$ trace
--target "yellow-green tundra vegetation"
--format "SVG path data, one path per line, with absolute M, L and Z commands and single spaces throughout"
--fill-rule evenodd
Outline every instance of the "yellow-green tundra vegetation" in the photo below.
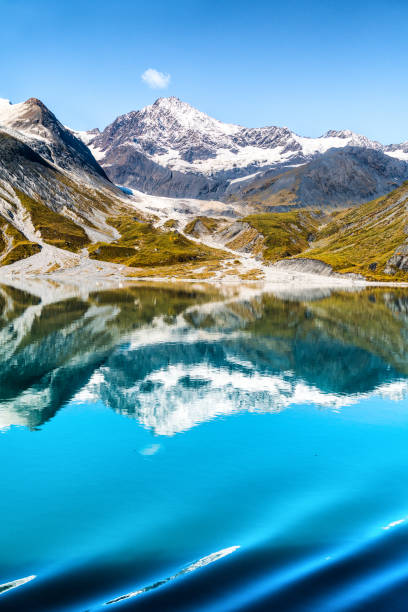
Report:
M 408 253 L 408 181 L 389 194 L 362 205 L 344 210 L 323 213 L 319 210 L 293 209 L 287 212 L 249 214 L 238 221 L 245 228 L 225 246 L 242 252 L 248 244 L 254 255 L 260 256 L 265 263 L 270 264 L 282 259 L 302 257 L 322 261 L 341 273 L 359 273 L 369 280 L 394 281 L 408 281 L 408 270 L 403 266 L 390 268 L 389 261 L 401 248 L 404 255 Z M 115 202 L 101 193 L 89 191 L 80 193 L 76 190 L 74 195 L 86 203 L 80 213 L 69 216 L 53 211 L 44 203 L 16 189 L 16 193 L 34 228 L 41 236 L 44 242 L 73 252 L 86 251 L 92 259 L 116 263 L 143 270 L 143 276 L 178 276 L 186 278 L 208 278 L 223 268 L 223 260 L 230 259 L 232 254 L 189 239 L 176 230 L 177 222 L 172 218 L 159 228 L 154 225 L 155 220 L 129 208 L 119 199 Z M 4 216 L 0 216 L 0 265 L 6 265 L 40 252 L 41 246 L 29 240 Z M 204 234 L 220 236 L 227 226 L 237 222 L 202 216 L 194 219 L 184 227 L 184 232 L 198 238 Z M 113 241 L 92 242 L 86 230 L 92 226 L 92 216 L 97 211 L 103 218 Z M 258 278 L 256 268 L 246 275 L 248 280 Z M 67 179 L 62 188 L 73 190 L 75 186 Z
M 40 251 L 41 247 L 37 244 L 28 240 L 24 235 L 2 216 L 0 216 L 0 266 L 8 265 L 31 256 Z
M 38 200 L 34 199 L 22 192 L 16 190 L 19 198 L 23 206 L 27 211 L 35 230 L 39 232 L 45 243 L 70 251 L 75 252 L 90 244 L 90 240 L 84 229 L 67 217 L 55 212 Z
M 199 216 L 194 219 L 187 224 L 184 229 L 184 232 L 197 238 L 199 238 L 202 233 L 206 233 L 211 234 L 218 230 L 222 221 L 211 217 L 203 216 Z
M 75 197 L 79 197 L 84 214 L 75 212 L 73 216 L 78 222 L 67 216 L 67 210 L 63 214 L 53 211 L 39 197 L 34 198 L 17 189 L 15 191 L 34 228 L 44 243 L 73 252 L 87 251 L 91 259 L 121 264 L 134 268 L 143 268 L 143 276 L 159 275 L 168 276 L 173 273 L 182 277 L 196 276 L 195 272 L 205 263 L 207 269 L 199 271 L 199 277 L 206 278 L 220 266 L 219 262 L 228 256 L 225 252 L 190 240 L 175 230 L 176 221 L 167 223 L 161 228 L 157 228 L 152 224 L 156 219 L 150 219 L 137 210 L 133 212 L 119 200 L 114 202 L 99 192 L 92 194 L 89 189 L 79 194 L 75 184 Z M 5 265 L 41 251 L 41 246 L 28 240 L 4 218 L 0 216 L 0 229 L 2 233 L 0 237 L 0 265 Z M 93 227 L 92 214 L 95 210 L 100 212 L 105 220 L 107 231 L 112 237 L 120 236 L 108 242 L 92 242 L 86 230 Z M 14 236 L 11 251 L 9 234 Z M 116 214 L 112 216 L 112 209 Z M 70 183 L 69 188 L 74 189 Z
M 385 196 L 359 206 L 339 211 L 332 211 L 324 215 L 318 211 L 295 210 L 283 213 L 269 213 L 249 215 L 243 219 L 259 232 L 264 238 L 261 250 L 263 260 L 267 263 L 272 263 L 285 258 L 305 258 L 318 260 L 330 265 L 336 272 L 362 274 L 367 280 L 394 281 L 408 281 L 408 271 L 396 268 L 389 272 L 390 268 L 387 264 L 392 256 L 408 245 L 408 180 L 400 187 Z
M 336 214 L 329 223 L 321 227 L 312 246 L 302 253 L 302 257 L 320 260 L 332 266 L 334 270 L 343 273 L 358 273 L 364 275 L 367 279 L 388 281 L 393 280 L 408 281 L 408 271 L 394 269 L 393 274 L 385 273 L 389 259 L 408 241 L 408 181 L 386 196 L 377 199 L 355 208 L 342 211 Z
M 119 232 L 120 238 L 110 243 L 99 242 L 91 245 L 88 249 L 90 257 L 94 259 L 123 264 L 132 267 L 146 267 L 169 266 L 184 263 L 216 261 L 224 258 L 228 255 L 220 250 L 211 248 L 207 246 L 193 242 L 175 230 L 167 230 L 154 227 L 151 222 L 143 222 L 138 217 L 127 214 L 119 217 L 110 217 L 106 221 Z
M 309 247 L 309 243 L 314 237 L 319 225 L 319 220 L 322 216 L 319 211 L 312 211 L 299 210 L 287 212 L 257 214 L 249 215 L 242 220 L 247 223 L 263 236 L 262 253 L 263 260 L 268 263 L 276 262 L 281 259 L 293 256 L 303 251 Z

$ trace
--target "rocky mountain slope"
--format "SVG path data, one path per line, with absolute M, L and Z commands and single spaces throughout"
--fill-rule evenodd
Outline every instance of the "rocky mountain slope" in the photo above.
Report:
M 347 211 L 340 212 L 316 234 L 314 242 L 302 253 L 302 257 L 320 260 L 331 266 L 335 271 L 359 273 L 368 278 L 388 280 L 407 280 L 408 276 L 408 181 L 386 196 Z
M 38 100 L 32 98 L 23 103 L 11 105 L 6 101 L 0 102 L 0 215 L 33 241 L 55 244 L 76 251 L 95 239 L 113 239 L 118 234 L 106 222 L 106 213 L 125 204 L 125 195 L 110 182 L 105 173 L 86 146 L 61 124 L 49 109 Z
M 196 217 L 185 227 L 185 231 L 204 240 L 210 237 L 214 242 L 240 253 L 250 253 L 260 260 L 278 270 L 290 273 L 304 272 L 331 275 L 336 273 L 358 275 L 369 280 L 392 281 L 408 281 L 408 180 L 386 195 L 356 207 L 329 212 L 316 209 L 307 210 L 294 207 L 290 211 L 253 213 L 232 222 L 209 217 Z
M 89 149 L 38 100 L 32 99 L 18 105 L 0 104 L 0 266 L 25 274 L 53 273 L 70 268 L 91 271 L 94 277 L 102 267 L 97 262 L 110 262 L 109 274 L 193 278 L 236 278 L 253 281 L 266 275 L 265 265 L 301 256 L 304 261 L 290 259 L 290 266 L 312 266 L 311 271 L 357 272 L 368 278 L 408 280 L 407 213 L 407 185 L 389 192 L 408 177 L 408 162 L 386 154 L 378 143 L 330 149 L 314 155 L 312 160 L 278 174 L 270 170 L 243 184 L 240 195 L 224 192 L 229 202 L 163 198 L 117 187 L 109 180 Z M 196 111 L 191 113 L 177 100 L 158 100 L 154 107 L 154 123 L 150 125 L 149 145 L 152 155 L 163 155 L 172 131 L 177 137 L 178 157 L 188 164 L 217 159 L 220 141 L 227 150 L 233 139 L 238 152 L 254 146 L 270 153 L 270 142 L 286 142 L 286 153 L 299 152 L 299 138 L 277 128 L 266 128 L 253 131 L 217 122 Z M 131 113 L 119 131 L 125 144 L 130 121 L 140 128 L 140 137 L 144 147 L 148 146 L 146 127 L 152 111 L 146 108 L 142 115 Z M 349 206 L 378 198 L 351 211 L 333 212 L 334 207 Z M 354 139 L 350 133 L 325 135 L 324 139 Z M 174 124 L 174 105 L 178 110 L 178 121 Z M 155 134 L 160 127 L 162 135 L 155 141 Z M 194 146 L 197 124 L 200 136 Z M 113 141 L 118 130 L 112 128 Z M 204 135 L 207 149 L 203 154 Z
M 408 144 L 384 146 L 348 130 L 330 131 L 318 138 L 307 138 L 299 136 L 286 127 L 271 126 L 259 128 L 247 128 L 217 121 L 176 98 L 158 98 L 154 104 L 137 111 L 133 111 L 119 117 L 99 134 L 96 130 L 77 134 L 91 149 L 113 182 L 151 194 L 175 197 L 212 198 L 225 198 L 227 194 L 239 194 L 243 186 L 267 172 L 267 178 L 304 164 L 333 148 L 356 147 L 378 151 L 395 158 L 408 160 Z
M 366 202 L 388 193 L 408 178 L 408 162 L 390 156 L 379 149 L 356 146 L 347 146 L 343 148 L 333 148 L 322 154 L 316 155 L 312 161 L 277 175 L 273 171 L 264 173 L 260 176 L 241 184 L 241 188 L 228 198 L 229 202 L 238 201 L 265 211 L 272 210 L 281 211 L 296 207 L 316 207 L 328 209 L 350 206 Z
M 198 245 L 171 228 L 157 228 L 154 223 L 158 221 L 154 213 L 148 211 L 142 198 L 125 194 L 110 181 L 88 148 L 57 120 L 55 116 L 38 100 L 32 99 L 14 106 L 3 102 L 0 106 L 0 267 L 36 255 L 37 269 L 59 268 L 65 262 L 70 265 L 78 264 L 78 257 L 69 257 L 63 253 L 75 253 L 89 261 L 98 260 L 141 267 L 151 265 L 204 260 L 222 255 L 203 245 Z
M 105 172 L 96 161 L 86 145 L 69 130 L 62 125 L 51 111 L 39 100 L 35 98 L 31 98 L 26 101 L 18 104 L 11 104 L 8 100 L 0 99 L 0 130 L 6 131 L 22 140 L 44 159 L 67 171 L 73 171 L 80 175 L 95 175 L 102 178 L 107 179 Z
M 3 236 L 3 240 L 0 246 L 2 265 L 8 263 L 15 245 L 5 238 L 14 230 L 19 232 L 30 243 L 37 244 L 38 251 L 45 244 L 75 252 L 80 250 L 96 239 L 113 240 L 116 235 L 115 230 L 106 223 L 106 215 L 109 209 L 122 204 L 120 191 L 104 178 L 91 172 L 87 182 L 77 180 L 75 173 L 67 173 L 48 161 L 20 139 L 9 133 L 0 131 L 0 212 Z M 27 256 L 32 254 L 32 247 L 26 251 Z M 23 255 L 21 244 L 19 253 Z M 81 174 L 83 172 L 80 161 Z

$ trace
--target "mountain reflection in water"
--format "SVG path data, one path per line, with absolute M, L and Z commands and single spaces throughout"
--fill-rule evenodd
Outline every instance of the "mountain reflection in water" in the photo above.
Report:
M 0 516 L 7 528 L 0 554 L 0 602 L 7 609 L 54 610 L 97 609 L 107 602 L 149 610 L 314 610 L 355 609 L 373 600 L 377 609 L 403 610 L 404 590 L 400 587 L 408 572 L 403 562 L 408 496 L 386 483 L 387 478 L 398 480 L 408 465 L 403 436 L 408 424 L 408 291 L 394 288 L 278 295 L 253 291 L 245 297 L 225 297 L 213 286 L 137 285 L 51 302 L 8 286 L 0 286 L 0 429 L 2 477 L 6 502 Z M 38 531 L 30 532 L 30 508 Z

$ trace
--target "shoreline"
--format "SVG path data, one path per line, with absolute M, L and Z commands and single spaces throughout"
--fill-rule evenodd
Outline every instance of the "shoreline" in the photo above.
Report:
M 73 297 L 87 299 L 90 294 L 102 291 L 120 290 L 131 286 L 162 285 L 168 287 L 190 287 L 203 292 L 216 289 L 226 298 L 248 297 L 265 293 L 272 293 L 284 299 L 304 301 L 318 299 L 337 291 L 359 292 L 369 288 L 408 289 L 408 283 L 396 282 L 370 281 L 302 273 L 290 274 L 274 271 L 262 280 L 244 280 L 229 277 L 200 279 L 200 278 L 182 278 L 161 276 L 149 277 L 120 274 L 118 270 L 114 275 L 111 270 L 99 270 L 97 275 L 93 277 L 88 273 L 77 274 L 70 270 L 61 270 L 57 273 L 27 274 L 3 274 L 0 269 L 0 284 L 37 295 L 45 304 Z
M 408 282 L 391 281 L 373 281 L 339 274 L 334 272 L 322 273 L 284 268 L 274 265 L 267 266 L 253 257 L 236 253 L 232 259 L 219 262 L 209 262 L 192 269 L 188 264 L 182 265 L 171 274 L 144 275 L 142 269 L 132 269 L 124 265 L 91 259 L 83 254 L 77 254 L 44 244 L 43 250 L 37 254 L 0 269 L 0 284 L 12 286 L 20 290 L 39 294 L 47 301 L 60 295 L 61 299 L 67 295 L 85 296 L 96 291 L 120 289 L 130 285 L 141 284 L 153 284 L 205 286 L 215 288 L 222 293 L 261 293 L 268 292 L 292 295 L 308 294 L 313 292 L 342 290 L 355 291 L 371 287 L 408 289 Z M 245 278 L 252 274 L 254 278 Z

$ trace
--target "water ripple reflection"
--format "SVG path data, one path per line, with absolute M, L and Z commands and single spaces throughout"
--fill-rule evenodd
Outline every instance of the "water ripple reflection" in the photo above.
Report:
M 407 606 L 408 490 L 405 485 L 408 468 L 408 291 L 400 289 L 269 294 L 256 290 L 247 295 L 224 295 L 216 287 L 135 284 L 117 291 L 104 291 L 52 301 L 44 292 L 35 296 L 11 287 L 0 287 L 0 475 L 2 486 L 0 553 L 1 609 L 37 612 L 93 612 L 113 603 L 124 609 L 188 612 L 264 611 L 307 612 L 371 610 L 405 612 Z

